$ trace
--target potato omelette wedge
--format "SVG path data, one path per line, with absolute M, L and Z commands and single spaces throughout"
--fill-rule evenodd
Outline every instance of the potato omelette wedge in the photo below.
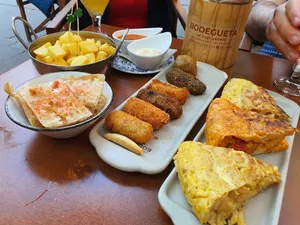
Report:
M 221 98 L 224 98 L 228 100 L 232 103 L 237 105 L 238 107 L 249 110 L 258 112 L 269 117 L 283 120 L 287 121 L 291 121 L 290 116 L 283 111 L 277 104 L 274 99 L 265 89 L 261 87 L 256 85 L 250 81 L 243 79 L 238 78 L 234 78 L 229 81 L 225 86 L 223 90 Z
M 269 185 L 281 182 L 281 176 L 276 166 L 269 165 L 257 159 L 246 153 L 227 148 L 210 146 L 197 142 L 188 141 L 182 143 L 179 147 L 177 154 L 174 156 L 174 160 L 182 191 L 183 191 L 187 200 L 192 207 L 194 213 L 202 224 L 221 225 L 229 224 L 244 225 L 243 207 L 246 202 Z
M 206 126 L 205 133 L 206 143 L 214 146 L 234 148 L 235 150 L 239 150 L 251 154 L 259 154 L 282 151 L 288 149 L 288 144 L 284 137 L 292 135 L 298 130 L 290 125 L 285 121 L 268 117 L 259 113 L 240 108 L 226 99 L 222 98 L 218 98 L 213 100 L 209 107 L 206 119 Z

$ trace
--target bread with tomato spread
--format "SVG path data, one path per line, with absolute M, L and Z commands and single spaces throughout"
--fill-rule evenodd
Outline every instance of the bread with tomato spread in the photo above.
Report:
M 31 125 L 36 127 L 55 128 L 71 125 L 85 120 L 101 111 L 101 109 L 105 106 L 107 99 L 103 94 L 105 76 L 101 74 L 90 74 L 77 77 L 71 75 L 67 77 L 34 85 L 24 84 L 14 92 L 11 84 L 7 83 L 4 88 L 6 92 L 17 100 L 23 109 L 23 110 Z
M 17 94 L 24 100 L 26 104 L 32 111 L 44 128 L 54 128 L 61 127 L 77 123 L 89 118 L 92 114 L 74 95 L 70 87 L 56 80 L 32 86 L 23 85 L 19 90 L 18 88 Z

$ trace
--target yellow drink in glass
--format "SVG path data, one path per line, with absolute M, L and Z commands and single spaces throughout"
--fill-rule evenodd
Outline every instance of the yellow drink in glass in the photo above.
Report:
M 103 15 L 104 12 L 109 2 L 109 0 L 81 0 L 81 1 L 89 13 L 94 16 Z

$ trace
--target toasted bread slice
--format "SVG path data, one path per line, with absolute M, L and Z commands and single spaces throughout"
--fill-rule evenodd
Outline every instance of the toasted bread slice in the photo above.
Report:
M 104 97 L 103 93 L 100 97 L 97 105 L 91 109 L 89 110 L 91 111 L 93 115 L 95 115 L 101 111 L 105 105 L 107 101 L 107 99 L 105 95 Z
M 39 120 L 38 119 L 30 108 L 27 104 L 22 98 L 21 96 L 13 91 L 13 88 L 11 84 L 10 83 L 6 83 L 4 87 L 5 92 L 9 95 L 16 99 L 19 103 L 23 109 L 24 112 L 28 120 L 32 126 L 37 127 L 43 127 Z
M 80 122 L 90 117 L 93 114 L 78 100 L 77 100 L 69 86 L 66 85 L 57 80 L 32 86 L 24 85 L 17 90 L 17 95 L 20 96 L 31 110 L 43 127 L 50 128 L 54 128 L 66 126 Z
M 206 143 L 210 145 L 224 147 L 229 147 L 246 152 L 250 154 L 259 154 L 286 150 L 288 146 L 287 142 L 284 142 L 286 136 L 292 135 L 298 130 L 282 120 L 271 118 L 262 114 L 243 109 L 241 109 L 226 99 L 222 98 L 218 98 L 213 100 L 209 107 L 207 115 L 205 135 Z
M 243 217 L 243 206 L 247 201 L 265 188 L 272 184 L 281 182 L 281 176 L 276 166 L 269 165 L 243 152 L 227 148 L 217 147 L 207 145 L 197 142 L 183 142 L 179 147 L 178 152 L 175 156 L 174 160 L 180 183 L 182 190 L 194 213 L 203 224 L 218 225 L 224 225 L 228 219 L 228 224 L 245 224 Z
M 291 120 L 290 116 L 281 109 L 277 104 L 272 96 L 263 88 L 256 85 L 250 81 L 244 79 L 234 78 L 229 81 L 225 86 L 222 93 L 221 97 L 226 99 L 230 101 L 231 103 L 235 104 L 239 107 L 245 109 L 258 112 L 271 118 L 274 118 L 289 121 Z
M 62 83 L 69 86 L 73 92 L 76 98 L 83 103 L 86 107 L 90 109 L 91 112 L 97 111 L 97 110 L 104 86 L 105 76 L 102 74 L 92 74 L 90 75 L 75 77 L 71 76 L 62 80 Z

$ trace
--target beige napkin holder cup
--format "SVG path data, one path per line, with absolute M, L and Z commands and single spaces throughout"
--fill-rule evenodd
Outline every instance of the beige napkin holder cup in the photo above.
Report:
M 200 0 L 191 0 L 183 45 L 182 53 L 192 56 L 198 61 L 204 62 L 216 66 L 217 68 L 224 69 L 232 66 L 236 58 L 238 50 L 245 28 L 248 17 L 252 7 L 252 0 L 245 4 L 222 4 Z

